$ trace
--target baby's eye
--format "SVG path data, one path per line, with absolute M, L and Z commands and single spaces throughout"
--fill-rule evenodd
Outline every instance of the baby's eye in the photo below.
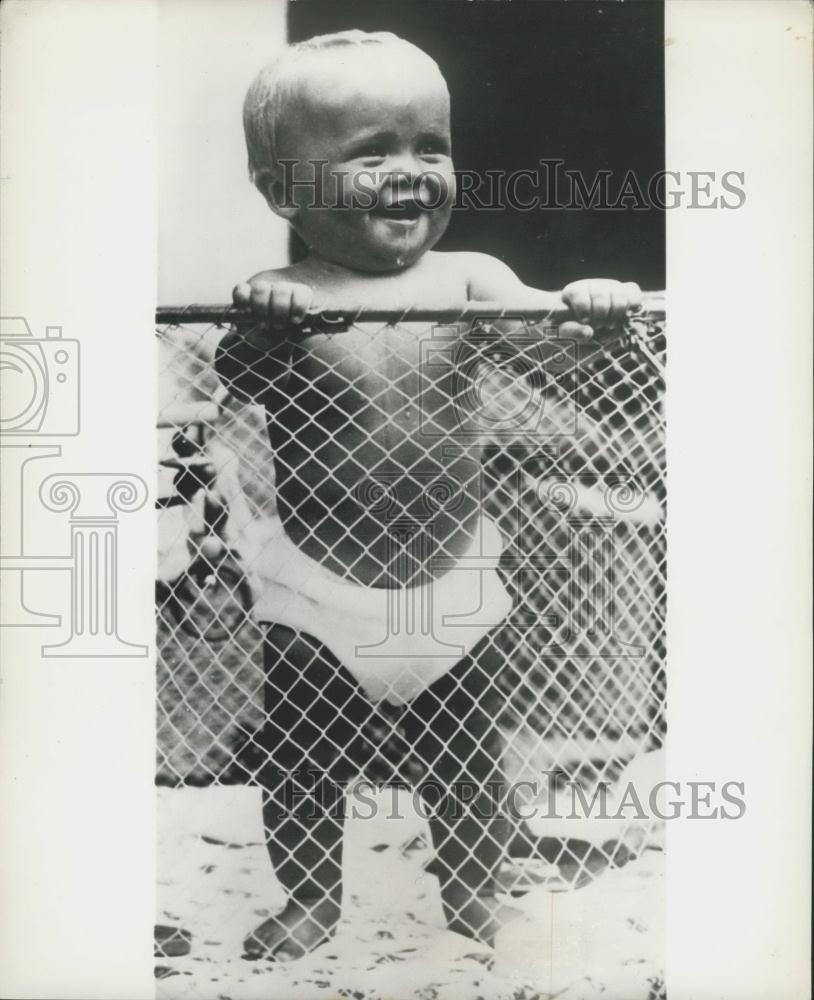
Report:
M 383 159 L 386 155 L 386 150 L 382 145 L 374 144 L 367 146 L 361 147 L 354 152 L 354 158 L 359 159 Z
M 424 156 L 438 156 L 449 155 L 449 144 L 444 140 L 439 138 L 437 139 L 429 139 L 425 140 L 419 144 L 418 151 L 419 155 Z

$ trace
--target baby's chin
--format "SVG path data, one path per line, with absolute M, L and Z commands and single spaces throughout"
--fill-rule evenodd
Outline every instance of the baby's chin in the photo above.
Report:
M 357 216 L 356 224 L 345 231 L 319 232 L 304 235 L 313 255 L 325 261 L 357 272 L 370 273 L 382 273 L 403 271 L 413 265 L 438 242 L 446 229 L 448 219 L 423 216 L 415 220 L 399 221 L 368 215 L 361 221 Z
M 433 226 L 428 217 L 402 221 L 371 217 L 369 223 L 367 238 L 358 248 L 360 260 L 363 256 L 367 262 L 366 269 L 374 269 L 383 271 L 404 269 L 414 263 L 438 242 L 446 227 Z M 354 253 L 350 247 L 349 252 Z
M 314 246 L 310 248 L 322 259 L 353 271 L 369 273 L 386 273 L 402 271 L 413 265 L 431 248 L 433 244 L 419 243 L 413 246 L 403 246 L 395 247 L 383 245 L 344 247 L 340 250 Z

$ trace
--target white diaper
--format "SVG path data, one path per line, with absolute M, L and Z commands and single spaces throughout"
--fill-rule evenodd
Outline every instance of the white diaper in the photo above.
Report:
M 363 586 L 341 578 L 301 551 L 288 537 L 278 517 L 268 520 L 262 550 L 250 563 L 256 586 L 255 616 L 259 622 L 280 624 L 305 632 L 327 646 L 350 672 L 373 703 L 385 699 L 396 705 L 404 705 L 444 674 L 476 645 L 479 640 L 507 617 L 513 603 L 495 569 L 504 544 L 498 528 L 489 518 L 481 516 L 479 531 L 467 552 L 440 578 L 421 587 L 390 589 Z

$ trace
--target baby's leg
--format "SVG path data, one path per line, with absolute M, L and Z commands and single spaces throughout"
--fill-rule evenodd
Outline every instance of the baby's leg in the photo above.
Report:
M 330 651 L 310 637 L 286 627 L 274 625 L 268 631 L 265 653 L 267 721 L 261 737 L 269 758 L 258 776 L 263 789 L 263 814 L 268 850 L 276 876 L 290 897 L 285 909 L 259 926 L 244 943 L 249 957 L 271 956 L 282 960 L 300 957 L 332 935 L 341 913 L 342 889 L 341 873 L 344 812 L 343 784 L 354 770 L 349 758 L 351 745 L 359 738 L 361 723 L 371 710 Z
M 502 741 L 495 721 L 501 700 L 493 683 L 501 660 L 488 635 L 468 656 L 412 703 L 408 716 L 408 735 L 414 739 L 417 754 L 427 767 L 426 779 L 419 789 L 430 816 L 430 827 L 436 855 L 432 868 L 438 874 L 446 919 L 450 929 L 492 945 L 500 927 L 520 916 L 519 911 L 499 903 L 495 897 L 497 872 L 511 831 L 504 807 L 505 781 L 501 766 Z

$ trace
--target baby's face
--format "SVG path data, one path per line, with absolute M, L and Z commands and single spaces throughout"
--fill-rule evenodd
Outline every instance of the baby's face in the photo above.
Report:
M 455 191 L 450 142 L 449 99 L 445 84 L 433 65 L 419 56 L 370 47 L 344 56 L 326 55 L 318 73 L 305 82 L 279 138 L 278 157 L 297 161 L 291 176 L 305 184 L 296 186 L 290 195 L 298 210 L 292 222 L 314 255 L 356 270 L 384 272 L 408 267 L 439 240 L 448 225 Z M 325 167 L 313 166 L 316 161 L 326 161 Z

